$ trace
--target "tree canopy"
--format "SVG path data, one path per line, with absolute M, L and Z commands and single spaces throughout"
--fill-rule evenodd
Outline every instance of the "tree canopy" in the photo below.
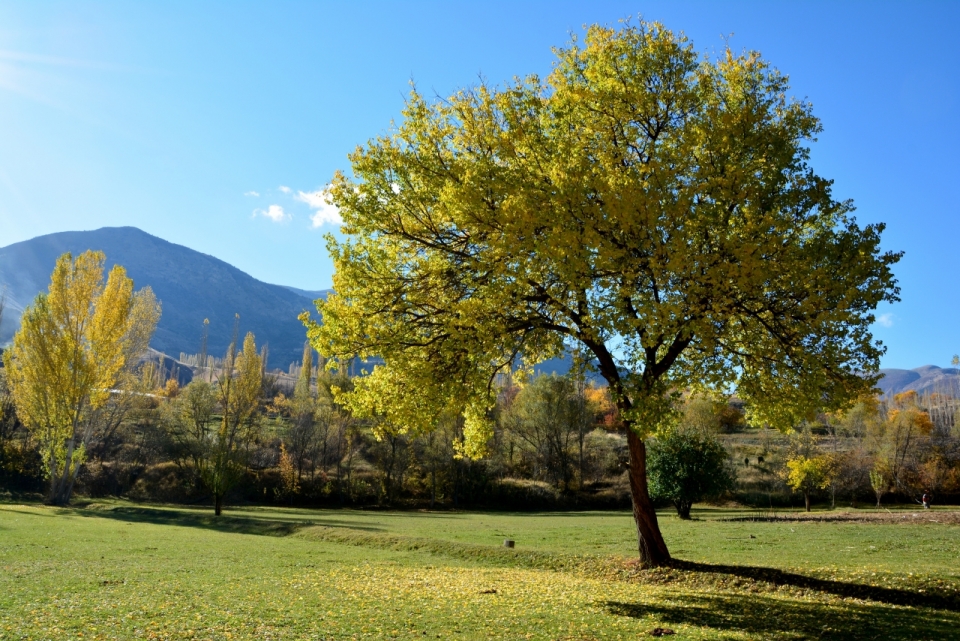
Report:
M 590 26 L 584 39 L 557 50 L 555 68 L 545 80 L 533 75 L 499 88 L 481 84 L 432 103 L 414 89 L 396 128 L 350 155 L 352 174 L 336 173 L 329 192 L 344 221 L 345 242 L 327 237 L 335 265 L 334 294 L 317 304 L 324 323 L 307 322 L 313 347 L 330 357 L 379 356 L 384 361 L 348 395 L 354 410 L 379 414 L 398 431 L 430 429 L 442 414 L 453 411 L 464 415 L 462 453 L 480 457 L 489 434 L 487 415 L 495 375 L 579 347 L 589 352 L 610 387 L 630 436 L 631 479 L 642 557 L 650 565 L 669 560 L 646 489 L 644 437 L 671 422 L 681 389 L 736 387 L 754 422 L 790 426 L 815 408 L 839 406 L 872 384 L 882 347 L 868 331 L 879 302 L 898 300 L 892 269 L 900 254 L 880 250 L 881 225 L 858 225 L 850 202 L 834 199 L 830 182 L 810 168 L 808 145 L 822 128 L 808 103 L 788 98 L 788 79 L 755 53 L 725 52 L 717 59 L 700 58 L 689 41 L 658 24 L 640 22 L 619 27 Z

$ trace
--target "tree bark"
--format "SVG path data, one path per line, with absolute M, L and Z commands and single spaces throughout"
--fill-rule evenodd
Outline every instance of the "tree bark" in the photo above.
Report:
M 220 516 L 222 513 L 222 501 L 223 497 L 219 494 L 214 494 L 215 510 L 215 516 Z
M 63 468 L 59 470 L 52 455 L 50 464 L 51 472 L 51 480 L 50 495 L 48 501 L 49 504 L 57 506 L 66 506 L 69 502 L 73 484 L 71 474 L 75 474 L 73 467 L 73 455 L 76 447 L 74 439 L 68 439 L 66 446 L 66 453 Z
M 671 558 L 659 528 L 655 509 L 648 492 L 646 469 L 646 449 L 644 441 L 628 426 L 627 433 L 630 458 L 630 467 L 629 474 L 634 516 L 637 528 L 638 544 L 641 565 L 646 568 L 658 567 L 669 564 Z

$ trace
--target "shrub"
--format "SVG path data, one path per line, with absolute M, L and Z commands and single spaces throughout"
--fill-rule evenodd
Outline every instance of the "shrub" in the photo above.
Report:
M 718 440 L 711 434 L 683 431 L 674 429 L 664 433 L 651 443 L 648 459 L 648 474 L 650 495 L 655 500 L 666 500 L 674 505 L 680 518 L 689 519 L 692 504 L 721 494 L 732 488 L 735 480 L 727 465 L 728 454 Z

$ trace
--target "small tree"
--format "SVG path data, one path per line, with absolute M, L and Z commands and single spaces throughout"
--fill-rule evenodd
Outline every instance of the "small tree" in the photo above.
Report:
M 287 403 L 291 420 L 290 426 L 284 439 L 289 446 L 288 453 L 295 467 L 297 484 L 302 481 L 303 473 L 308 461 L 315 467 L 321 437 L 325 442 L 329 422 L 325 420 L 325 413 L 311 387 L 313 369 L 312 356 L 312 349 L 308 344 L 304 346 L 302 365 L 293 396 Z
M 714 436 L 705 432 L 670 429 L 659 435 L 651 444 L 648 461 L 648 471 L 651 496 L 655 499 L 669 500 L 675 507 L 680 519 L 689 519 L 692 505 L 706 498 L 718 496 L 733 487 L 734 479 L 727 465 L 728 453 Z
M 112 267 L 105 284 L 103 278 L 105 257 L 102 252 L 87 251 L 74 259 L 68 252 L 57 260 L 47 293 L 41 293 L 22 315 L 21 325 L 4 357 L 10 389 L 20 418 L 39 442 L 50 486 L 48 501 L 57 506 L 69 502 L 77 475 L 84 462 L 93 427 L 90 414 L 105 406 L 123 379 L 122 373 L 134 366 L 148 344 L 160 315 L 159 305 L 149 287 L 134 293 L 133 282 L 120 265 Z
M 163 425 L 174 444 L 174 458 L 179 465 L 198 475 L 209 455 L 215 436 L 217 398 L 213 385 L 206 381 L 198 378 L 190 382 L 174 399 L 162 406 Z
M 289 498 L 291 502 L 300 488 L 298 473 L 293 459 L 282 442 L 280 448 L 280 454 L 278 463 L 279 479 L 280 482 L 277 491 L 278 498 Z
M 830 486 L 834 475 L 834 464 L 832 458 L 827 455 L 822 455 L 811 457 L 799 455 L 787 461 L 786 465 L 788 469 L 787 482 L 792 489 L 803 493 L 806 511 L 811 512 L 811 495 L 818 490 L 823 490 Z
M 869 475 L 871 487 L 875 493 L 877 501 L 876 505 L 877 509 L 881 507 L 881 498 L 889 490 L 889 483 L 883 473 L 876 469 L 870 471 Z
M 216 384 L 216 391 L 222 416 L 219 428 L 200 462 L 200 475 L 203 482 L 213 495 L 215 515 L 221 515 L 223 502 L 226 495 L 240 480 L 245 469 L 249 446 L 258 434 L 263 377 L 262 360 L 256 349 L 254 334 L 248 333 L 245 338 L 242 352 L 236 353 L 236 342 L 229 349 Z
M 880 458 L 894 490 L 909 496 L 918 490 L 916 486 L 922 452 L 921 445 L 933 431 L 934 426 L 929 414 L 919 407 L 917 393 L 911 390 L 894 396 L 892 407 L 887 414 L 887 420 L 879 425 L 878 441 Z
M 540 375 L 522 388 L 502 417 L 502 422 L 523 451 L 527 454 L 534 467 L 533 475 L 541 479 L 547 479 L 563 490 L 569 489 L 574 473 L 575 448 L 579 451 L 579 436 L 586 421 L 586 406 L 578 393 L 575 379 L 553 375 Z

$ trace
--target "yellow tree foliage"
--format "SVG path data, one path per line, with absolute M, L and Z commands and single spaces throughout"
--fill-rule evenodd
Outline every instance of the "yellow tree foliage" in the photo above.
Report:
M 894 395 L 894 407 L 887 412 L 887 420 L 877 426 L 874 436 L 877 440 L 878 456 L 883 467 L 889 471 L 890 478 L 896 490 L 906 494 L 919 493 L 913 475 L 918 449 L 922 441 L 932 433 L 934 425 L 929 413 L 921 409 L 917 404 L 918 398 L 915 391 Z
M 278 497 L 293 497 L 299 490 L 299 482 L 297 468 L 293 460 L 293 458 L 287 450 L 285 444 L 281 443 L 280 450 L 280 455 L 278 463 L 278 468 L 280 480 L 278 491 Z
M 172 378 L 167 380 L 165 385 L 162 391 L 163 395 L 168 398 L 175 398 L 180 394 L 180 389 L 179 382 L 175 379 Z
M 806 512 L 811 510 L 810 497 L 813 492 L 827 488 L 831 483 L 834 477 L 836 467 L 832 458 L 827 455 L 821 455 L 810 457 L 799 455 L 787 461 L 787 484 L 795 491 L 801 492 L 804 496 Z
M 545 79 L 532 75 L 499 89 L 482 84 L 431 104 L 414 89 L 396 129 L 352 153 L 350 174 L 336 173 L 329 191 L 344 220 L 345 242 L 328 235 L 328 246 L 335 263 L 334 294 L 318 304 L 322 325 L 303 317 L 313 346 L 326 358 L 379 357 L 384 361 L 344 399 L 360 414 L 379 414 L 395 431 L 430 431 L 445 414 L 463 415 L 464 455 L 482 456 L 491 433 L 488 415 L 497 375 L 569 351 L 583 350 L 606 380 L 628 434 L 631 485 L 641 558 L 649 566 L 670 561 L 646 485 L 644 437 L 673 422 L 678 391 L 692 388 L 737 389 L 755 421 L 791 427 L 824 403 L 838 407 L 872 385 L 882 349 L 868 332 L 878 302 L 898 300 L 891 268 L 900 255 L 880 250 L 881 225 L 857 225 L 850 203 L 833 199 L 830 182 L 810 169 L 808 144 L 822 128 L 808 104 L 788 98 L 788 80 L 754 52 L 703 60 L 686 39 L 653 22 L 614 28 L 590 26 L 584 39 L 559 50 L 553 72 Z
M 149 287 L 133 292 L 133 283 L 120 265 L 112 267 L 105 284 L 103 277 L 105 257 L 102 252 L 87 251 L 74 259 L 69 253 L 59 257 L 47 293 L 41 293 L 24 312 L 12 345 L 4 354 L 10 387 L 19 416 L 41 445 L 42 454 L 51 483 L 49 500 L 56 505 L 69 502 L 76 476 L 84 460 L 85 445 L 90 436 L 89 413 L 103 406 L 116 388 L 124 370 L 131 368 L 147 347 L 160 315 L 160 307 Z

